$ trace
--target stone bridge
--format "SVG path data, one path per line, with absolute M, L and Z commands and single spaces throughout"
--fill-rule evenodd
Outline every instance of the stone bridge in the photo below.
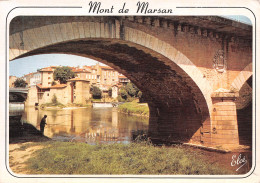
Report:
M 9 100 L 10 104 L 12 102 L 25 102 L 25 101 L 27 97 L 28 92 L 28 88 L 9 88 Z
M 38 54 L 57 53 L 72 54 L 94 59 L 110 66 L 127 76 L 143 93 L 150 109 L 149 134 L 152 138 L 170 142 L 185 142 L 209 146 L 236 145 L 243 144 L 252 145 L 252 30 L 251 26 L 220 17 L 196 16 L 162 16 L 158 17 L 140 16 L 115 16 L 105 17 L 101 16 L 95 17 L 82 16 L 50 17 L 43 16 L 25 17 L 16 17 L 10 22 L 9 49 L 9 60 Z

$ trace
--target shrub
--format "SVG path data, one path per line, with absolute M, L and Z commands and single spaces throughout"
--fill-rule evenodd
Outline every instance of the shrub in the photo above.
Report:
M 91 92 L 93 99 L 98 99 L 102 98 L 102 92 L 100 88 L 96 86 L 92 86 L 91 88 Z
M 14 83 L 14 87 L 24 87 L 22 88 L 26 87 L 27 84 L 26 81 L 21 78 L 17 78 Z
M 122 99 L 126 100 L 128 96 L 128 94 L 125 88 L 121 88 L 119 94 L 122 98 Z

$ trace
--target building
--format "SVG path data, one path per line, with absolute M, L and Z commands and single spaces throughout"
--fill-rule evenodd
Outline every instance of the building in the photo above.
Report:
M 121 74 L 120 73 L 118 77 L 119 79 L 119 85 L 122 86 L 126 86 L 127 84 L 128 82 L 129 84 L 130 80 L 128 78 Z
M 89 73 L 82 70 L 76 68 L 72 68 L 72 70 L 74 70 L 78 77 L 68 80 L 66 84 L 60 84 L 59 81 L 54 80 L 54 72 L 57 67 L 56 66 L 53 66 L 49 67 L 43 68 L 39 70 L 38 71 L 39 76 L 40 74 L 41 82 L 36 84 L 36 87 L 30 87 L 28 93 L 28 97 L 26 103 L 27 106 L 31 106 L 40 105 L 46 103 L 50 103 L 54 102 L 52 101 L 56 96 L 56 100 L 60 103 L 65 105 L 70 103 L 79 104 L 86 104 L 90 98 L 91 97 L 90 92 L 90 82 L 87 80 L 82 78 L 86 77 L 85 73 Z
M 112 88 L 112 97 L 117 99 L 118 93 L 118 88 L 126 85 L 130 80 L 123 75 L 119 73 L 112 68 L 108 66 L 102 66 L 98 64 L 92 66 L 83 66 L 83 68 L 77 67 L 70 67 L 72 71 L 76 74 L 76 77 L 68 80 L 66 84 L 60 84 L 58 80 L 54 80 L 54 72 L 57 66 L 53 66 L 47 67 L 40 69 L 35 73 L 31 73 L 24 76 L 24 79 L 29 83 L 29 88 L 28 99 L 26 104 L 30 106 L 39 105 L 46 103 L 52 103 L 52 99 L 56 96 L 58 102 L 65 105 L 70 103 L 81 104 L 86 104 L 91 97 L 90 90 L 90 86 L 93 85 L 98 86 L 102 91 L 104 96 L 107 96 L 110 88 Z
M 101 66 L 101 65 L 97 63 L 96 65 L 92 66 L 86 66 L 82 67 L 89 71 L 90 72 L 86 75 L 86 79 L 88 79 L 89 80 L 91 84 L 95 84 L 97 86 L 103 91 L 108 91 L 108 89 L 114 85 L 119 84 L 120 84 L 120 78 L 121 76 L 121 83 L 124 83 L 126 86 L 126 84 L 131 81 L 128 79 L 123 75 L 118 72 L 112 68 L 108 66 Z
M 34 73 L 33 72 L 29 81 L 29 87 L 35 87 L 36 85 L 41 83 L 41 73 L 37 72 Z
M 39 74 L 40 72 L 41 79 L 41 83 L 42 87 L 51 87 L 53 83 L 54 79 L 53 72 L 54 74 L 54 70 L 58 67 L 54 66 L 50 66 L 50 67 L 43 68 L 38 70 Z
M 84 79 L 78 78 L 74 78 L 69 80 L 68 79 L 67 86 L 70 86 L 70 91 L 68 96 L 70 96 L 70 103 L 86 104 L 91 97 L 90 94 L 90 81 Z

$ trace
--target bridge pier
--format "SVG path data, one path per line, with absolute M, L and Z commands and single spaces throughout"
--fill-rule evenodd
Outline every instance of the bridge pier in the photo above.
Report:
M 238 124 L 237 119 L 237 113 L 235 101 L 238 96 L 238 93 L 224 92 L 214 92 L 212 95 L 213 106 L 213 110 L 211 116 L 211 144 L 215 146 L 238 146 L 239 144 Z
M 237 117 L 237 113 L 235 101 L 238 96 L 238 93 L 224 92 L 213 92 L 212 97 L 213 106 L 211 116 L 201 113 L 194 111 L 194 106 L 186 100 L 186 104 L 167 107 L 151 104 L 150 102 L 149 107 L 150 111 L 149 128 L 148 136 L 156 142 L 157 140 L 168 143 L 188 143 L 202 145 L 207 146 L 216 147 L 220 146 L 229 148 L 230 147 L 235 147 L 239 145 L 239 138 Z
M 194 105 L 193 101 L 187 101 L 182 101 L 182 103 L 172 104 L 168 106 L 163 106 L 159 105 L 149 104 L 150 113 L 149 126 L 149 130 L 148 135 L 152 140 L 157 141 L 157 139 L 162 142 L 169 143 L 191 143 L 200 144 L 204 143 L 201 137 L 201 130 L 204 123 L 207 123 L 209 116 L 197 111 Z

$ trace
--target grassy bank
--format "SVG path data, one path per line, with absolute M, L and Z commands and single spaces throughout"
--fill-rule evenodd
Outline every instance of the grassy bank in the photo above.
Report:
M 145 116 L 149 117 L 149 108 L 147 104 L 145 103 L 138 103 L 137 101 L 133 101 L 131 102 L 127 102 L 118 106 L 119 111 L 122 112 L 133 115 L 138 115 Z
M 85 105 L 81 104 L 70 104 L 64 105 L 60 103 L 47 103 L 43 104 L 39 107 L 42 109 L 46 109 L 50 108 L 55 109 L 61 109 L 69 107 L 89 107 L 92 105 L 90 104 L 83 104 Z
M 193 174 L 233 174 L 228 170 L 226 170 L 219 166 L 216 162 L 210 163 L 204 159 L 204 161 L 201 154 L 198 154 L 191 150 L 188 150 L 180 146 L 170 147 L 155 147 L 151 145 L 143 143 L 134 143 L 127 145 L 123 144 L 95 145 L 95 146 L 83 143 L 60 142 L 49 141 L 47 142 L 41 142 L 35 145 L 45 146 L 44 148 L 37 151 L 32 154 L 32 157 L 25 162 L 27 166 L 27 171 L 34 174 L 144 174 L 168 174 L 173 175 L 180 174 L 184 174 L 188 175 Z

